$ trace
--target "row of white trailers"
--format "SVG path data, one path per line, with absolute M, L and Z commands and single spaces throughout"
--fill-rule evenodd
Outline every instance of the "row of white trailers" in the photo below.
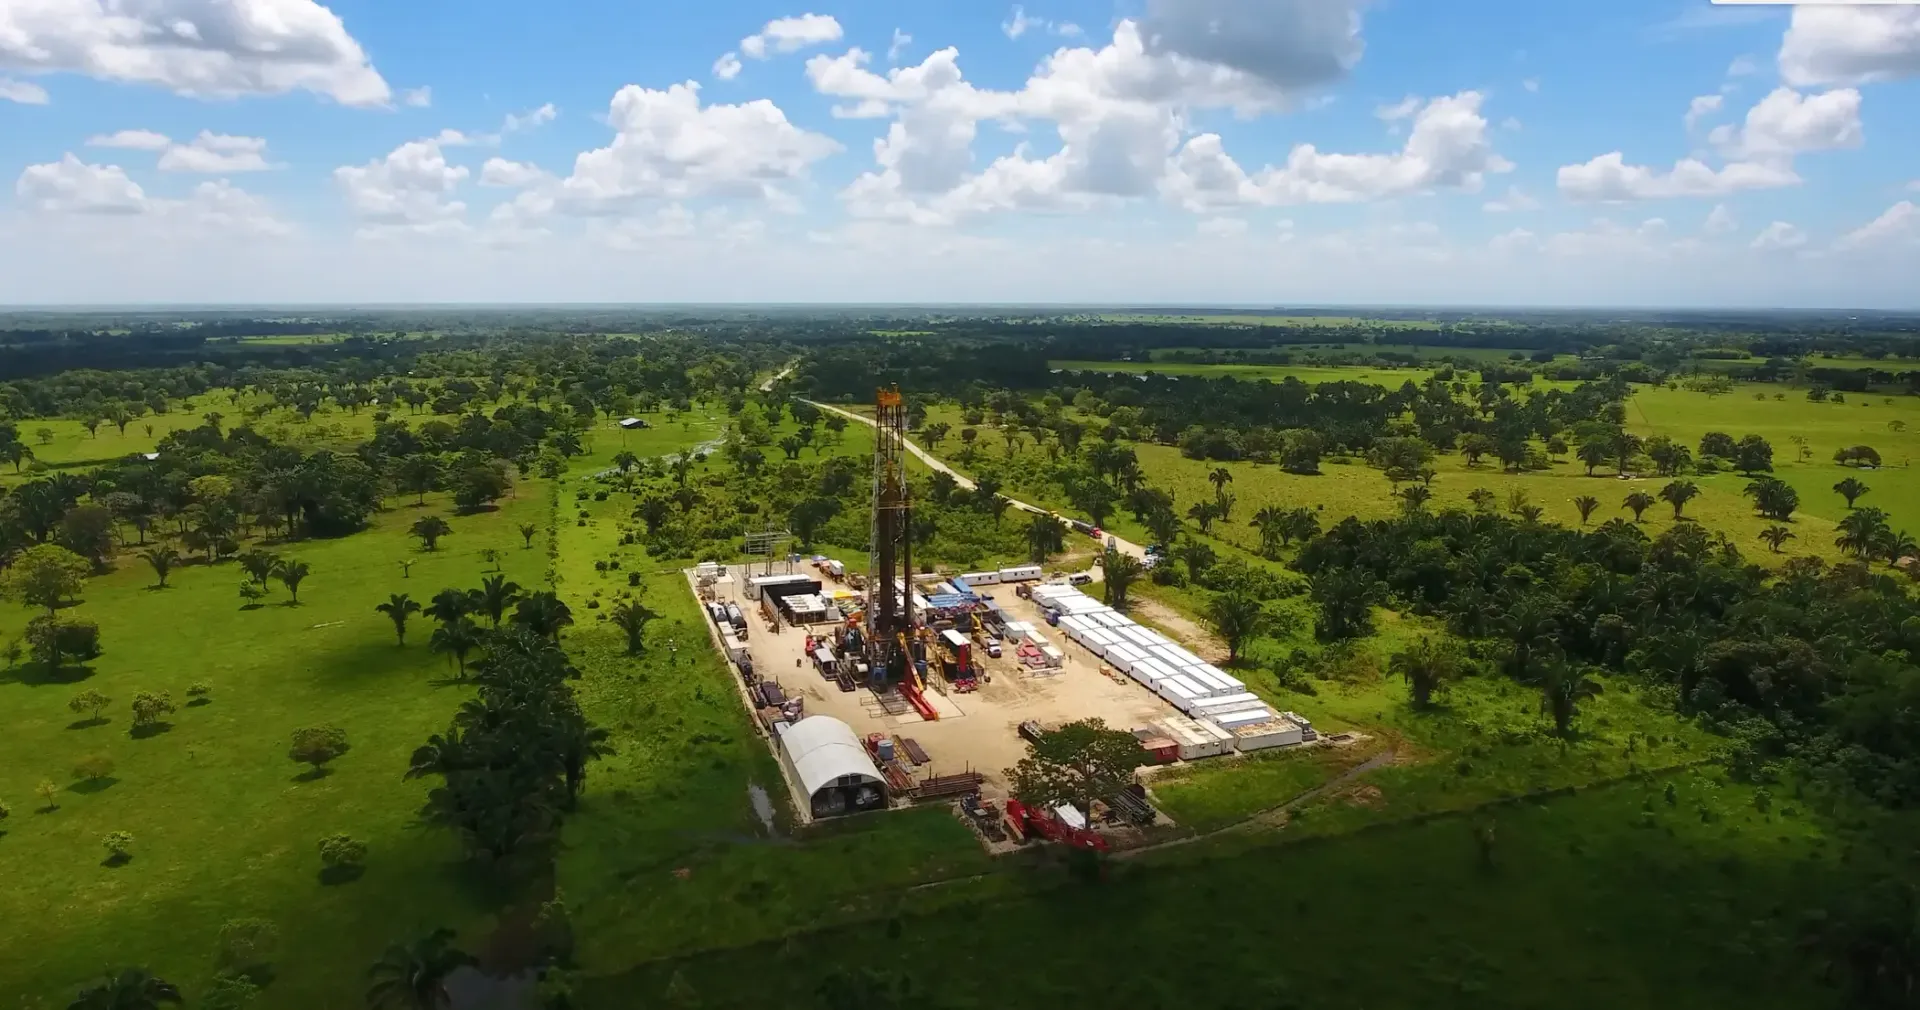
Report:
M 1276 712 L 1239 680 L 1150 628 L 1146 628 L 1070 586 L 1036 587 L 1033 598 L 1044 608 L 1059 614 L 1058 624 L 1067 637 L 1147 688 L 1188 717 L 1163 720 L 1160 726 L 1179 747 L 1182 759 L 1297 744 L 1308 738 L 1309 724 L 1295 714 Z

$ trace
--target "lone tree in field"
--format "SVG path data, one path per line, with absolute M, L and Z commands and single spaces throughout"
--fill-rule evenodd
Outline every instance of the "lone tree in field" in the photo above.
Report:
M 292 745 L 288 753 L 289 760 L 312 765 L 311 777 L 318 778 L 328 773 L 327 764 L 350 750 L 345 730 L 330 726 L 300 728 L 292 733 Z
M 1767 528 L 1759 534 L 1759 538 L 1768 544 L 1773 553 L 1780 553 L 1783 545 L 1788 539 L 1794 539 L 1796 535 L 1785 526 L 1775 525 Z
M 81 992 L 66 1010 L 157 1010 L 163 1004 L 177 1006 L 184 1005 L 184 1000 L 177 986 L 140 968 L 129 967 L 103 977 Z M 132 840 L 129 834 L 125 840 L 129 846 Z
M 1672 505 L 1675 520 L 1682 519 L 1684 506 L 1699 494 L 1699 488 L 1692 481 L 1678 480 L 1663 486 L 1658 497 Z
M 1863 482 L 1854 477 L 1850 476 L 1833 485 L 1832 490 L 1844 498 L 1849 510 L 1853 509 L 1857 500 L 1870 492 L 1870 487 Z
M 48 616 L 56 614 L 60 607 L 80 592 L 93 567 L 86 559 L 64 547 L 53 544 L 40 544 L 18 555 L 4 573 L 0 573 L 0 595 L 18 600 L 24 605 L 44 608 Z
M 436 551 L 439 540 L 452 532 L 452 527 L 444 518 L 436 516 L 418 518 L 410 527 L 410 534 L 420 540 L 426 551 Z
M 1128 605 L 1128 590 L 1144 573 L 1145 569 L 1140 560 L 1113 547 L 1109 547 L 1104 551 L 1102 563 L 1104 594 L 1104 602 L 1116 610 L 1125 610 Z
M 518 526 L 518 531 L 523 538 L 523 549 L 530 549 L 532 540 L 538 531 L 538 527 L 532 523 L 523 523 Z
M 1540 704 L 1540 711 L 1551 716 L 1558 734 L 1566 738 L 1571 732 L 1572 724 L 1579 711 L 1579 703 L 1602 694 L 1602 686 L 1588 677 L 1584 669 L 1559 660 L 1544 664 L 1539 680 L 1542 696 Z
M 452 998 L 446 987 L 447 978 L 459 968 L 477 963 L 473 957 L 451 946 L 456 934 L 450 929 L 442 928 L 409 945 L 392 944 L 369 970 L 370 987 L 365 995 L 369 1010 L 451 1010 Z
M 133 714 L 132 731 L 137 735 L 143 732 L 150 732 L 161 726 L 163 717 L 176 711 L 176 706 L 171 701 L 169 692 L 163 691 L 159 692 L 139 691 L 136 695 L 131 704 Z
M 627 651 L 629 655 L 637 655 L 644 650 L 644 631 L 648 624 L 659 616 L 644 605 L 634 601 L 626 601 L 615 606 L 611 612 L 612 623 L 623 631 L 626 637 Z
M 1415 645 L 1394 655 L 1389 661 L 1389 672 L 1401 677 L 1408 685 L 1413 705 L 1422 709 L 1430 707 L 1434 696 L 1445 691 L 1447 685 L 1464 674 L 1464 664 L 1458 652 L 1446 644 L 1435 645 L 1431 639 L 1423 636 Z
M 1643 521 L 1643 513 L 1655 504 L 1656 500 L 1652 495 L 1643 490 L 1638 490 L 1627 495 L 1623 502 L 1623 507 L 1633 511 L 1635 523 Z
M 421 606 L 406 594 L 391 594 L 389 601 L 377 605 L 374 609 L 388 617 L 393 624 L 399 646 L 404 647 L 408 621 L 410 616 L 421 611 Z
M 1103 720 L 1097 718 L 1072 722 L 1042 734 L 1028 743 L 1028 755 L 1005 773 L 1015 796 L 1028 806 L 1048 810 L 1061 804 L 1071 804 L 1086 814 L 1095 800 L 1105 801 L 1130 786 L 1143 755 L 1140 743 L 1131 733 L 1109 728 Z
M 89 688 L 74 696 L 68 703 L 69 710 L 76 714 L 87 713 L 89 724 L 98 724 L 103 722 L 101 712 L 111 705 L 113 699 L 96 689 Z
M 278 564 L 275 574 L 289 591 L 291 604 L 297 606 L 299 586 L 310 575 L 310 567 L 307 563 L 299 561 L 285 561 Z
M 1243 646 L 1265 631 L 1271 623 L 1271 618 L 1259 598 L 1244 590 L 1215 594 L 1209 602 L 1208 617 L 1228 646 L 1230 663 L 1238 660 Z
M 1599 500 L 1591 495 L 1582 495 L 1574 498 L 1572 502 L 1579 514 L 1582 525 L 1587 524 L 1591 515 L 1599 506 Z
M 167 588 L 167 580 L 172 570 L 180 564 L 183 560 L 177 551 L 170 547 L 154 547 L 142 552 L 140 556 L 153 568 L 157 581 L 157 588 Z

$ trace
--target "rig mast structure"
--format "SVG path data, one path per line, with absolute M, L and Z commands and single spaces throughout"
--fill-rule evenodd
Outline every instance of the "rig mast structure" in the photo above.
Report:
M 903 399 L 897 387 L 877 389 L 876 400 L 872 522 L 867 605 L 865 623 L 871 669 L 883 679 L 896 682 L 907 676 L 911 668 L 907 642 L 913 632 L 910 523 L 912 502 L 906 473 L 907 417 Z

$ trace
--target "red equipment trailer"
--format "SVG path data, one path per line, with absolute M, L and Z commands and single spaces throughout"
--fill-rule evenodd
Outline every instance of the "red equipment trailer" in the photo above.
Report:
M 1064 822 L 1051 811 L 1034 809 L 1013 798 L 1006 803 L 1006 817 L 1015 837 L 1023 839 L 1037 837 L 1075 847 L 1101 852 L 1109 852 L 1110 846 L 1106 839 L 1097 832 L 1087 828 L 1077 828 Z

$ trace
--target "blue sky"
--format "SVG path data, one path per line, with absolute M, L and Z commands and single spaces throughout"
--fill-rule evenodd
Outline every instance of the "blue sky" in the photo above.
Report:
M 0 303 L 748 301 L 1920 306 L 1920 6 L 1715 7 L 1703 0 L 1563 4 L 1501 0 L 1037 0 L 1021 8 L 957 2 L 685 5 L 337 0 L 9 0 L 0 6 L 0 177 L 16 180 L 0 212 Z

